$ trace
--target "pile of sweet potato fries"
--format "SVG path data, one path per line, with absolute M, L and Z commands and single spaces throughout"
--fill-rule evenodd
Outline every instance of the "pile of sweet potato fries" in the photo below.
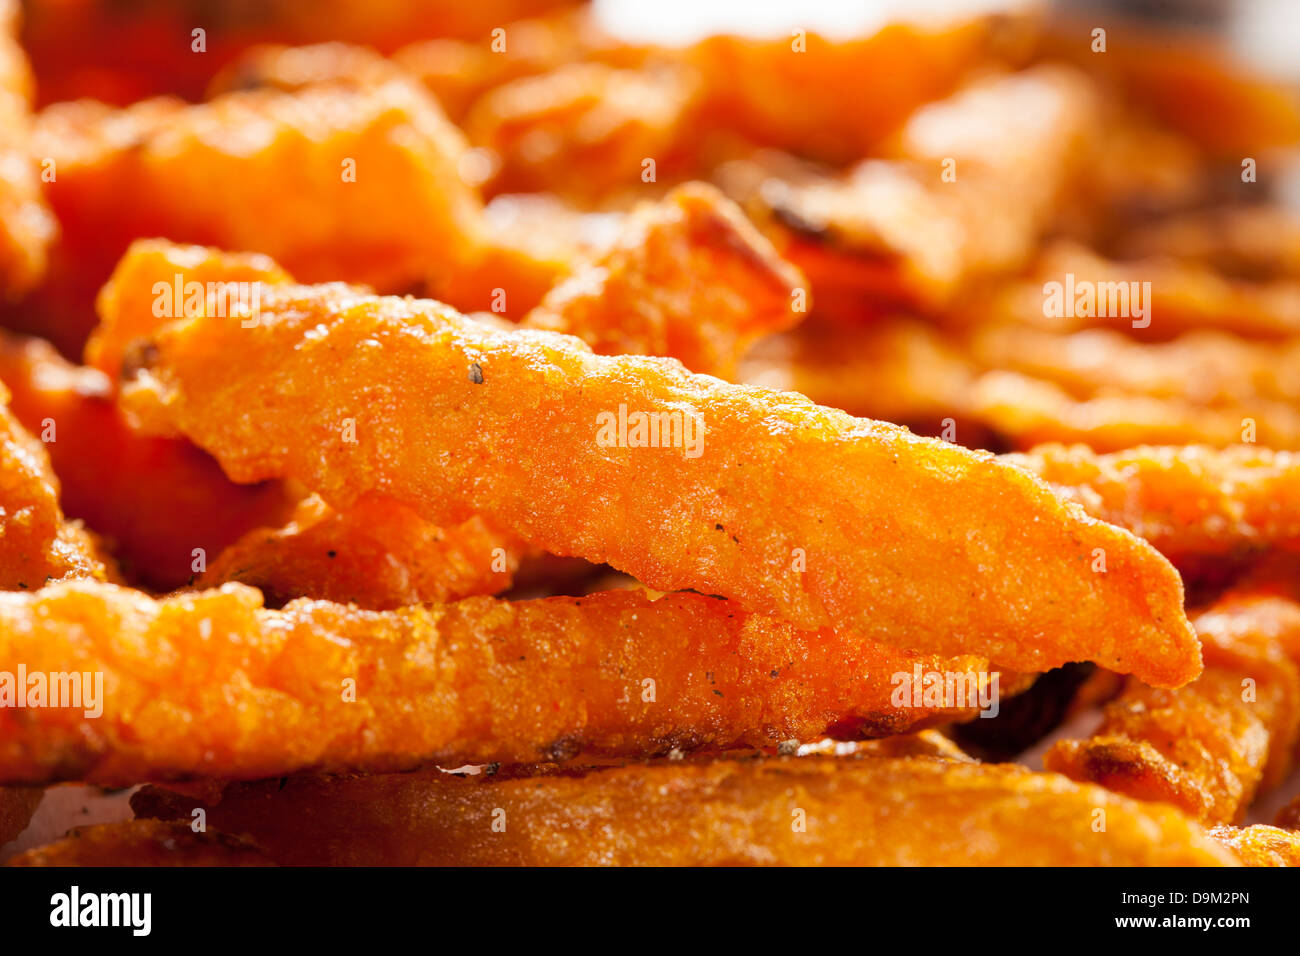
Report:
M 1249 826 L 1257 796 L 1286 786 L 1300 752 L 1300 245 L 1300 217 L 1279 201 L 1275 170 L 1300 133 L 1300 102 L 1223 57 L 1128 27 L 1102 34 L 1026 7 L 886 25 L 858 35 L 712 36 L 674 47 L 616 36 L 587 6 L 538 0 L 210 3 L 0 0 L 0 847 L 24 832 L 50 786 L 133 787 L 133 816 L 16 853 L 11 865 L 514 864 L 1283 865 L 1300 863 L 1300 808 Z

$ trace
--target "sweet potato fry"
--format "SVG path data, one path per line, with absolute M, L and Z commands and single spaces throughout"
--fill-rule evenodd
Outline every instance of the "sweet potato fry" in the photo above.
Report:
M 1274 822 L 1277 827 L 1287 830 L 1300 830 L 1300 797 L 1297 797 L 1279 811 Z
M 1233 593 L 1193 620 L 1203 642 L 1205 670 L 1197 681 L 1176 690 L 1156 690 L 1131 680 L 1120 697 L 1105 708 L 1102 725 L 1089 740 L 1059 740 L 1045 756 L 1045 767 L 1078 780 L 1096 783 L 1138 799 L 1158 800 L 1175 805 L 1205 824 L 1239 823 L 1256 791 L 1276 785 L 1290 766 L 1300 719 L 1300 674 L 1274 638 L 1279 620 L 1295 619 L 1296 603 L 1276 597 Z
M 107 573 L 98 543 L 79 523 L 66 521 L 59 505 L 59 482 L 53 471 L 45 446 L 25 430 L 10 409 L 8 390 L 0 383 L 0 590 L 36 590 L 49 582 L 81 578 L 106 579 Z
M 457 166 L 466 144 L 425 91 L 411 80 L 396 79 L 370 88 L 338 83 L 287 93 L 271 90 L 232 93 L 205 104 L 188 106 L 173 100 L 150 100 L 117 111 L 91 100 L 57 105 L 44 111 L 38 121 L 35 150 L 55 163 L 58 177 L 45 188 L 64 231 L 50 277 L 36 299 L 13 311 L 9 324 L 22 331 L 41 332 L 69 355 L 79 353 L 91 321 L 93 298 L 132 239 L 155 236 L 270 254 L 301 279 L 354 281 L 401 293 L 420 284 L 434 266 L 448 271 L 478 255 L 481 210 L 476 194 L 460 177 Z
M 1287 277 L 1300 278 L 1300 218 L 1292 211 L 1276 204 L 1229 206 L 1200 210 L 1159 221 L 1125 236 L 1119 247 L 1120 257 L 1130 259 L 1165 257 L 1211 268 L 1229 276 L 1260 281 Z
M 538 307 L 525 316 L 524 326 L 578 335 L 599 354 L 637 354 L 675 357 L 694 371 L 732 378 L 737 360 L 759 336 L 794 326 L 811 306 L 805 277 L 781 258 L 732 202 L 704 183 L 690 183 L 677 188 L 660 202 L 644 204 L 627 218 L 613 247 L 599 256 L 576 264 L 573 274 L 549 291 Z
M 25 829 L 43 797 L 44 790 L 40 788 L 0 787 L 0 847 L 15 838 Z
M 895 304 L 935 310 L 951 301 L 964 284 L 983 276 L 1011 271 L 1028 260 L 1056 198 L 1078 168 L 1079 145 L 1086 140 L 1097 118 L 1093 91 L 1082 76 L 1066 69 L 1041 67 L 1028 72 L 977 81 L 946 102 L 921 109 L 899 134 L 898 159 L 864 161 L 843 177 L 807 176 L 790 182 L 765 178 L 747 206 L 773 230 L 777 249 L 808 273 L 815 290 L 835 302 L 865 288 Z
M 1300 449 L 1300 410 L 1291 404 L 1253 398 L 1244 404 L 1209 408 L 1178 398 L 1163 398 L 1104 390 L 1086 399 L 1076 399 L 1054 383 L 1008 371 L 993 371 L 980 376 L 971 387 L 968 401 L 971 415 L 1008 440 L 1014 447 L 1027 448 L 1046 443 L 1081 443 L 1099 452 L 1117 451 L 1143 445 L 1201 445 L 1218 448 L 1257 442 L 1278 450 Z
M 1222 556 L 1274 546 L 1295 550 L 1300 548 L 1300 459 L 1291 453 L 1246 446 L 1217 450 L 1201 447 L 1147 447 L 1100 455 L 1082 446 L 1046 445 L 1026 454 L 1006 455 L 1004 461 L 1028 469 L 1050 483 L 1062 497 L 1082 505 L 1092 516 L 1125 528 L 1147 540 L 1178 565 L 1193 557 Z
M 381 499 L 362 499 L 344 513 L 335 512 L 314 496 L 304 499 L 285 526 L 254 528 L 223 550 L 198 581 L 199 587 L 214 587 L 234 580 L 259 588 L 269 606 L 279 606 L 299 596 L 352 604 L 372 610 L 386 610 L 414 604 L 445 602 L 476 595 L 500 593 L 510 587 L 522 550 L 517 540 L 494 532 L 476 517 L 446 530 L 430 525 L 405 506 Z
M 58 480 L 59 502 L 67 516 L 82 520 L 101 537 L 128 578 L 160 591 L 185 585 L 225 547 L 248 529 L 287 518 L 295 498 L 279 481 L 237 486 L 224 476 L 216 462 L 186 440 L 142 435 L 126 422 L 114 399 L 111 384 L 99 371 L 71 365 L 42 340 L 0 335 L 0 380 L 12 390 L 11 411 L 31 432 L 47 436 L 46 450 Z
M 28 152 L 31 119 L 29 107 L 32 90 L 32 80 L 26 59 L 16 40 L 19 13 L 17 0 L 0 0 L 0 301 L 11 299 L 24 292 L 40 278 L 46 266 L 47 247 L 55 235 L 55 224 L 41 197 L 35 166 Z
M 1244 865 L 1255 867 L 1289 867 L 1300 866 L 1300 834 L 1264 824 L 1258 824 L 1241 828 L 1224 826 L 1211 828 L 1207 834 L 1217 842 L 1235 853 Z
M 14 867 L 145 867 L 168 866 L 269 866 L 275 865 L 257 848 L 243 841 L 213 831 L 195 832 L 188 823 L 151 820 L 133 820 L 74 828 L 62 839 L 25 851 L 7 861 L 4 865 Z
M 668 762 L 587 771 L 459 778 L 439 771 L 355 777 L 306 777 L 228 786 L 219 801 L 206 807 L 210 824 L 254 838 L 280 864 L 349 865 L 1233 865 L 1236 860 L 1178 812 L 1010 765 L 982 765 L 929 758 L 805 757 Z M 131 800 L 138 815 L 187 819 L 198 802 L 151 787 Z
M 111 585 L 67 584 L 26 595 L 0 596 L 0 660 L 22 663 L 30 674 L 54 671 L 103 672 L 103 714 L 92 720 L 77 708 L 0 709 L 0 782 L 19 783 L 72 779 L 108 784 L 196 777 L 256 778 L 308 770 L 399 770 L 430 762 L 448 765 L 566 759 L 581 752 L 624 755 L 703 747 L 760 746 L 827 735 L 882 736 L 933 723 L 972 717 L 1004 688 L 986 661 L 971 657 L 945 658 L 894 650 L 846 631 L 800 631 L 784 622 L 745 613 L 731 602 L 688 593 L 653 601 L 634 591 L 510 603 L 484 598 L 377 613 L 325 602 L 295 601 L 281 611 L 262 609 L 259 592 L 233 583 L 215 591 L 179 594 L 161 601 Z M 1007 675 L 1007 691 L 1014 692 L 1028 680 Z
M 364 296 L 342 287 L 266 286 L 257 327 L 201 316 L 159 329 L 123 397 L 151 427 L 176 428 L 214 454 L 235 481 L 294 477 L 338 509 L 371 492 L 400 501 L 442 526 L 475 516 L 552 553 L 610 564 L 660 591 L 691 589 L 732 598 L 752 611 L 781 616 L 802 627 L 844 626 L 876 640 L 937 653 L 980 653 L 1017 670 L 1034 671 L 1085 658 L 1159 685 L 1178 686 L 1199 673 L 1197 643 L 1181 611 L 1181 581 L 1147 544 L 1064 505 L 1041 483 L 993 458 L 818 406 L 797 395 L 723 383 L 656 358 L 594 356 L 573 338 L 534 331 L 496 332 L 433 302 Z M 630 414 L 656 422 L 656 436 L 625 431 Z M 1092 571 L 1104 551 L 1106 574 Z

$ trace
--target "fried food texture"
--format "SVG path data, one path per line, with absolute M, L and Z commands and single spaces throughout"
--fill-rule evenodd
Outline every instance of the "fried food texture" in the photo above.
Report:
M 224 549 L 198 581 L 198 587 L 213 587 L 233 580 L 259 588 L 270 606 L 278 606 L 300 596 L 351 604 L 372 610 L 386 610 L 414 604 L 447 602 L 470 596 L 500 593 L 510 587 L 523 548 L 512 537 L 494 532 L 476 517 L 445 530 L 429 524 L 408 508 L 385 499 L 363 498 L 345 512 L 335 512 L 313 495 L 301 502 L 285 526 L 254 528 Z
M 270 866 L 274 864 L 257 848 L 241 840 L 212 831 L 195 832 L 188 823 L 151 820 L 133 820 L 74 828 L 62 839 L 25 851 L 7 861 L 4 866 L 18 867 Z
M 1083 446 L 1044 445 L 1027 454 L 1006 456 L 1004 460 L 1033 472 L 1051 484 L 1062 497 L 1077 503 L 1095 517 L 1127 529 L 1147 540 L 1178 565 L 1192 557 L 1231 555 L 1274 546 L 1292 550 L 1300 549 L 1300 460 L 1292 454 L 1248 445 L 1219 450 L 1202 447 L 1144 447 L 1100 455 Z
M 46 265 L 47 246 L 54 237 L 56 226 L 42 199 L 35 166 L 28 153 L 31 120 L 30 111 L 32 80 L 24 53 L 16 41 L 19 12 L 17 0 L 0 0 L 0 301 L 10 300 L 25 291 L 41 277 Z
M 1300 675 L 1277 641 L 1278 623 L 1295 625 L 1296 605 L 1277 596 L 1233 594 L 1193 619 L 1203 642 L 1205 670 L 1197 681 L 1176 690 L 1153 689 L 1131 679 L 1120 697 L 1105 708 L 1102 726 L 1087 740 L 1059 740 L 1045 756 L 1045 767 L 1078 780 L 1097 783 L 1135 798 L 1171 803 L 1207 825 L 1238 823 L 1258 790 L 1276 785 L 1290 767 L 1300 718 Z
M 1215 827 L 1207 831 L 1210 837 L 1235 853 L 1244 865 L 1255 867 L 1289 867 L 1300 866 L 1300 833 L 1263 824 L 1256 824 L 1246 827 Z
M 213 459 L 184 439 L 146 436 L 130 426 L 115 403 L 111 382 L 97 370 L 71 365 L 42 340 L 0 335 L 0 379 L 12 392 L 10 407 L 15 417 L 34 433 L 45 435 L 44 449 L 58 478 L 58 498 L 66 515 L 82 521 L 100 537 L 128 579 L 162 591 L 187 584 L 225 547 L 251 528 L 285 519 L 294 505 L 293 495 L 278 481 L 239 486 L 228 480 Z
M 793 266 L 783 260 L 730 200 L 705 183 L 690 183 L 675 189 L 660 202 L 644 204 L 626 220 L 613 247 L 593 259 L 584 260 L 525 317 L 525 326 L 578 335 L 599 354 L 640 354 L 675 357 L 693 371 L 732 378 L 737 360 L 759 336 L 792 327 L 811 306 L 806 280 Z
M 0 383 L 0 588 L 7 590 L 36 590 L 49 582 L 82 578 L 106 579 L 107 574 L 97 542 L 78 524 L 66 521 L 59 504 L 59 482 L 54 473 L 44 444 L 25 430 L 9 407 L 10 392 Z
M 148 100 L 118 111 L 90 100 L 56 105 L 40 114 L 35 149 L 55 162 L 59 177 L 45 188 L 64 232 L 50 281 L 17 318 L 21 330 L 43 333 L 67 354 L 77 354 L 88 332 L 94 296 L 132 240 L 154 236 L 269 254 L 300 278 L 315 281 L 342 279 L 402 293 L 421 284 L 434 263 L 448 270 L 475 257 L 482 227 L 478 195 L 460 176 L 458 165 L 467 144 L 425 91 L 414 82 L 399 78 L 372 86 L 324 84 L 292 92 L 261 90 L 231 93 L 204 104 L 186 105 L 174 100 Z
M 845 631 L 801 631 L 786 623 L 747 613 L 723 600 L 688 593 L 653 601 L 633 590 L 509 603 L 484 597 L 377 613 L 320 601 L 295 601 L 279 611 L 262 609 L 259 592 L 237 584 L 157 601 L 127 589 L 94 584 L 47 587 L 38 594 L 0 596 L 0 659 L 23 663 L 29 673 L 65 671 L 103 673 L 102 715 L 87 719 L 83 708 L 0 709 L 0 780 L 14 783 L 76 779 L 105 784 L 201 777 L 257 778 L 310 770 L 401 770 L 433 761 L 441 765 L 567 759 L 579 753 L 630 755 L 707 747 L 762 746 L 823 736 L 885 736 L 918 726 L 966 718 L 1028 682 L 972 657 L 948 658 L 898 651 Z M 952 697 L 926 692 L 928 674 L 958 675 L 963 683 Z
M 341 287 L 267 286 L 255 329 L 214 317 L 199 317 L 158 329 L 123 399 L 152 427 L 179 430 L 213 454 L 235 481 L 295 478 L 340 510 L 371 492 L 405 504 L 440 526 L 475 516 L 551 553 L 611 564 L 659 591 L 691 589 L 732 598 L 751 611 L 782 617 L 801 627 L 845 626 L 873 639 L 936 653 L 977 653 L 1026 673 L 1085 658 L 1163 686 L 1178 686 L 1199 674 L 1197 643 L 1182 613 L 1181 583 L 1172 567 L 1136 537 L 1085 517 L 1029 475 L 994 458 L 822 407 L 796 396 L 689 375 L 676 363 L 651 358 L 594 356 L 573 338 L 532 331 L 498 332 L 432 302 L 369 297 Z
M 360 777 L 306 777 L 228 786 L 219 801 L 206 808 L 210 824 L 256 839 L 278 863 L 294 865 L 931 865 L 964 866 L 1235 865 L 1235 859 L 1177 811 L 1009 765 L 982 765 L 927 758 L 801 756 L 764 759 L 665 762 L 587 771 L 459 778 L 439 771 Z M 133 796 L 133 808 L 140 815 L 187 819 L 196 801 L 150 787 Z M 1105 828 L 1093 823 L 1104 812 Z

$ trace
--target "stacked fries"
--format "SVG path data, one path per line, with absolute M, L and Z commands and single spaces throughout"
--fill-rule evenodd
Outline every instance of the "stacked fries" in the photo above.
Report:
M 129 20 L 108 0 L 28 0 L 0 0 L 0 443 L 0 847 L 15 839 L 10 865 L 1288 865 L 1300 862 L 1300 812 L 1248 826 L 1258 796 L 1286 787 L 1300 749 L 1300 220 L 1236 149 L 1277 150 L 1300 141 L 1298 102 L 1216 56 L 1184 60 L 1134 29 L 1087 57 L 1088 28 L 1044 17 L 1034 5 L 884 26 L 862 35 L 714 36 L 676 47 L 618 35 L 586 6 L 546 1 L 327 3 L 306 16 L 292 5 L 143 4 Z M 133 816 L 36 845 L 43 787 L 134 787 Z M 1170 90 L 1181 81 L 1204 91 L 1197 111 Z

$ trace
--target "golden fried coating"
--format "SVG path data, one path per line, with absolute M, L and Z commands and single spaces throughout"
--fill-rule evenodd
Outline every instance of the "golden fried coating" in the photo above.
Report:
M 0 847 L 15 838 L 25 829 L 41 801 L 45 790 L 38 788 L 0 787 Z
M 12 391 L 11 408 L 15 417 L 34 434 L 42 434 L 49 440 L 43 445 L 58 479 L 59 501 L 67 516 L 82 520 L 101 537 L 128 578 L 158 590 L 169 590 L 192 581 L 219 552 L 252 528 L 285 520 L 294 505 L 294 497 L 279 481 L 240 486 L 228 480 L 213 459 L 184 439 L 147 436 L 131 427 L 116 404 L 110 382 L 99 371 L 71 365 L 42 340 L 0 335 L 0 380 Z
M 150 100 L 119 111 L 90 100 L 57 105 L 44 111 L 38 121 L 35 150 L 55 160 L 58 179 L 46 184 L 46 193 L 62 225 L 63 239 L 42 293 L 12 316 L 13 327 L 46 335 L 66 354 L 78 354 L 92 319 L 93 298 L 132 239 L 155 236 L 270 254 L 298 277 L 312 281 L 343 279 L 401 292 L 420 285 L 431 268 L 452 269 L 476 256 L 482 217 L 479 200 L 457 169 L 466 144 L 426 92 L 411 80 L 397 79 L 370 87 L 341 84 L 315 86 L 291 93 L 269 90 L 230 93 L 206 104 L 187 106 L 175 100 Z
M 1300 834 L 1264 824 L 1258 824 L 1241 828 L 1223 826 L 1210 829 L 1207 834 L 1220 844 L 1234 852 L 1244 865 L 1255 867 L 1285 867 L 1300 866 Z
M 28 26 L 24 38 L 31 51 L 45 102 L 90 96 L 119 105 L 163 92 L 199 98 L 212 74 L 254 44 L 276 43 L 299 45 L 338 39 L 388 52 L 422 37 L 445 37 L 489 43 L 490 31 L 516 21 L 573 6 L 574 0 L 372 0 L 359 7 L 353 0 L 319 0 L 305 7 L 295 0 L 138 0 L 27 0 Z M 204 50 L 193 50 L 192 30 L 203 29 Z
M 255 839 L 278 863 L 294 865 L 914 865 L 967 866 L 1235 865 L 1234 858 L 1178 812 L 1010 765 L 983 765 L 928 758 L 802 756 L 743 760 L 683 761 L 521 776 L 502 773 L 461 778 L 438 771 L 356 777 L 300 777 L 227 787 L 219 802 L 206 808 L 210 824 Z M 151 787 L 133 796 L 132 805 L 140 816 L 187 819 L 198 802 Z
M 29 108 L 33 84 L 25 56 L 15 39 L 19 12 L 17 0 L 0 0 L 0 301 L 11 299 L 25 291 L 41 277 L 46 265 L 46 248 L 55 235 L 56 227 L 42 199 L 35 166 L 28 152 L 31 119 Z
M 49 582 L 82 578 L 106 579 L 107 573 L 98 544 L 79 524 L 66 521 L 59 504 L 59 481 L 52 468 L 46 445 L 27 432 L 9 407 L 10 394 L 0 383 L 0 590 L 37 590 Z
M 279 606 L 297 597 L 312 597 L 380 611 L 414 604 L 451 601 L 470 596 L 499 593 L 510 587 L 522 550 L 517 540 L 492 531 L 477 517 L 445 530 L 429 524 L 408 508 L 385 499 L 363 498 L 344 513 L 335 512 L 313 495 L 303 500 L 285 526 L 254 528 L 223 550 L 198 581 L 199 587 L 214 587 L 233 580 L 259 588 L 270 606 Z
M 1044 485 L 994 458 L 812 404 L 801 396 L 720 382 L 659 358 L 594 356 L 574 338 L 533 331 L 498 332 L 432 302 L 369 297 L 340 287 L 266 286 L 256 327 L 208 316 L 160 328 L 123 397 L 152 427 L 180 430 L 216 456 L 235 481 L 294 477 L 340 510 L 370 492 L 404 503 L 441 526 L 478 516 L 548 552 L 610 564 L 660 591 L 691 589 L 732 598 L 752 611 L 780 616 L 802 627 L 842 626 L 887 643 L 938 653 L 978 653 L 1026 673 L 1085 658 L 1163 686 L 1179 686 L 1199 673 L 1198 644 L 1182 613 L 1182 585 L 1172 567 L 1145 543 L 1061 503 Z
M 644 204 L 625 219 L 613 248 L 575 265 L 573 274 L 551 289 L 523 321 L 526 326 L 578 335 L 599 355 L 634 354 L 675 357 L 694 371 L 731 379 L 738 359 L 758 337 L 798 324 L 812 304 L 806 281 L 799 271 L 781 258 L 734 204 L 710 185 L 690 182 L 673 190 L 662 201 Z
M 195 832 L 188 823 L 151 820 L 128 821 L 73 828 L 63 839 L 25 851 L 5 862 L 4 866 L 19 867 L 146 867 L 169 866 L 269 866 L 275 865 L 259 849 L 241 840 L 212 831 Z
M 0 709 L 0 782 L 27 783 L 71 779 L 107 784 L 199 777 L 257 778 L 311 770 L 400 770 L 426 763 L 445 765 L 566 759 L 583 752 L 623 756 L 703 747 L 762 746 L 823 736 L 885 736 L 919 726 L 971 717 L 998 700 L 1005 687 L 986 660 L 970 657 L 948 658 L 898 651 L 846 631 L 801 631 L 784 622 L 745 613 L 730 601 L 687 593 L 652 600 L 632 590 L 512 603 L 483 598 L 376 613 L 326 602 L 294 601 L 280 611 L 262 609 L 259 592 L 237 584 L 157 600 L 113 585 L 76 583 L 48 587 L 36 594 L 0 595 L 0 660 L 22 663 L 30 674 L 71 671 L 103 674 L 102 715 L 88 719 L 83 708 Z M 1014 694 L 1028 679 L 1007 674 L 1005 691 Z
M 808 273 L 817 294 L 833 304 L 868 293 L 889 303 L 933 309 L 946 305 L 968 283 L 983 276 L 1011 271 L 1029 259 L 1057 198 L 1078 170 L 1080 147 L 1093 133 L 1097 120 L 1095 93 L 1081 75 L 1063 68 L 1040 67 L 1027 72 L 978 80 L 947 101 L 918 110 L 900 133 L 897 160 L 869 159 L 840 177 L 810 172 L 790 180 L 756 177 L 758 188 L 746 206 L 771 229 L 778 249 Z
M 1300 459 L 1291 453 L 1246 446 L 1218 450 L 1202 447 L 1145 447 L 1100 455 L 1083 446 L 1045 445 L 1025 454 L 1006 455 L 1003 460 L 1031 471 L 1046 480 L 1064 499 L 1081 504 L 1090 515 L 1127 529 L 1147 540 L 1178 565 L 1190 557 L 1221 556 L 1272 546 L 1300 549 Z
M 1120 451 L 1142 445 L 1201 445 L 1218 448 L 1257 443 L 1279 450 L 1300 449 L 1300 410 L 1291 404 L 1254 398 L 1243 404 L 1208 408 L 1180 398 L 1163 398 L 1104 389 L 1089 398 L 1077 399 L 1051 382 L 1008 371 L 993 371 L 980 376 L 970 389 L 968 401 L 970 414 L 1020 449 L 1047 443 L 1084 444 L 1098 452 Z
M 1091 738 L 1059 740 L 1045 755 L 1045 767 L 1078 780 L 1096 783 L 1138 799 L 1169 802 L 1205 824 L 1239 823 L 1256 791 L 1276 785 L 1290 766 L 1300 719 L 1300 674 L 1277 642 L 1275 632 L 1279 623 L 1295 620 L 1297 604 L 1278 597 L 1233 593 L 1193 620 L 1203 642 L 1205 670 L 1197 681 L 1176 690 L 1153 689 L 1130 679 L 1122 695 L 1104 709 L 1104 721 Z
M 697 167 L 698 138 L 699 76 L 692 70 L 668 62 L 640 69 L 623 69 L 592 62 L 568 64 L 548 73 L 520 78 L 486 92 L 469 110 L 464 125 L 471 144 L 490 151 L 499 164 L 488 186 L 493 193 L 549 191 L 571 199 L 590 203 L 647 189 L 646 183 L 679 181 Z

